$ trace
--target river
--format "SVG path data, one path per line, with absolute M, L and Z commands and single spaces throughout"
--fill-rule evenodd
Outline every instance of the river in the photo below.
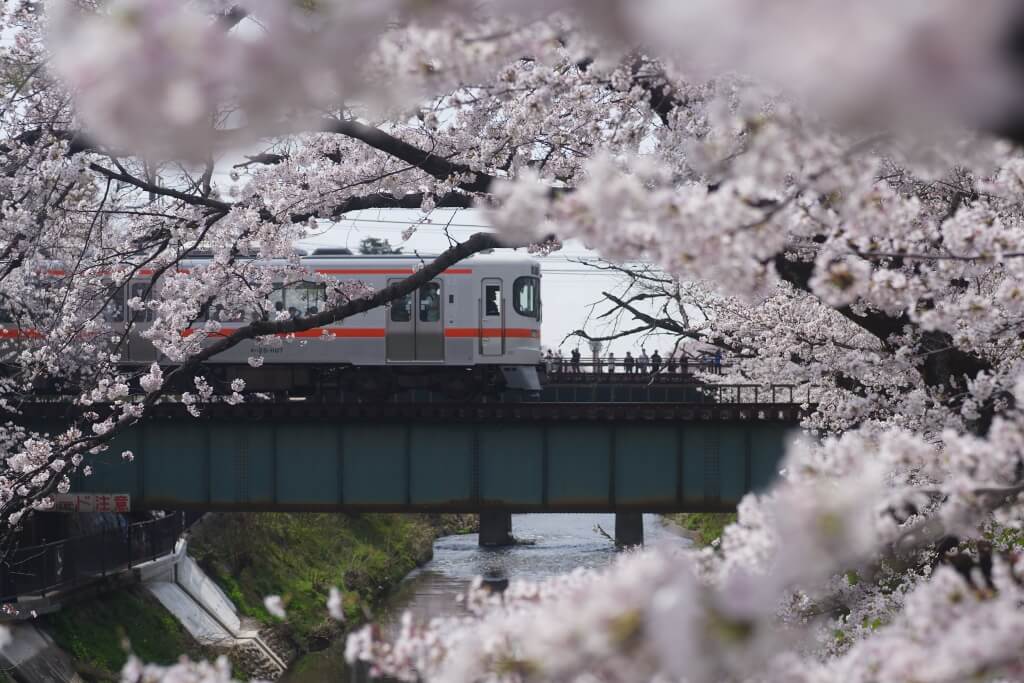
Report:
M 614 514 L 523 514 L 513 516 L 513 535 L 524 543 L 500 549 L 479 548 L 476 534 L 443 537 L 435 540 L 433 560 L 409 574 L 386 601 L 377 619 L 387 628 L 394 628 L 401 614 L 409 610 L 418 621 L 453 613 L 460 609 L 455 597 L 465 591 L 473 577 L 482 576 L 488 579 L 525 579 L 536 580 L 567 572 L 577 567 L 602 567 L 615 557 L 614 545 L 595 528 L 599 527 L 609 534 L 614 534 Z M 281 679 L 287 683 L 349 682 L 348 670 L 343 660 L 344 641 L 340 639 L 326 650 L 305 656 Z M 663 525 L 658 515 L 644 515 L 644 534 L 647 545 L 671 544 L 688 545 L 689 541 Z

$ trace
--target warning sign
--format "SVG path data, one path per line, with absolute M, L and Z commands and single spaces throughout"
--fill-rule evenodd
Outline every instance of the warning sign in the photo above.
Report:
M 108 512 L 125 513 L 130 511 L 130 494 L 114 493 L 92 493 L 90 494 L 57 494 L 53 496 L 55 504 L 53 510 L 60 512 L 74 512 L 78 513 L 95 512 Z

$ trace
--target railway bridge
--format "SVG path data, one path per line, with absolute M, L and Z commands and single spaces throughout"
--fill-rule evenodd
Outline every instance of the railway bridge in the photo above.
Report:
M 497 546 L 509 540 L 512 512 L 615 512 L 617 541 L 630 545 L 642 540 L 641 512 L 731 511 L 746 492 L 764 487 L 775 477 L 786 437 L 805 409 L 787 388 L 757 389 L 733 385 L 685 390 L 667 402 L 655 389 L 626 402 L 598 392 L 575 385 L 569 398 L 569 388 L 549 386 L 537 401 L 457 403 L 416 400 L 382 403 L 320 403 L 308 401 L 206 405 L 201 418 L 190 417 L 181 403 L 159 404 L 147 420 L 117 437 L 109 451 L 91 459 L 92 476 L 77 475 L 71 491 L 96 496 L 128 495 L 132 510 L 422 512 L 481 512 L 481 544 Z M 35 429 L 67 417 L 67 405 L 39 403 L 25 410 Z M 130 449 L 133 460 L 121 458 Z

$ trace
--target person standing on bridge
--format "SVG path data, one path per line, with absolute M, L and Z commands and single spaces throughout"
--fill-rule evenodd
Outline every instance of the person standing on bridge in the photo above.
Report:
M 666 372 L 670 374 L 675 374 L 677 367 L 677 359 L 673 353 L 669 353 L 666 360 Z
M 571 359 L 572 371 L 575 375 L 580 373 L 580 365 L 581 355 L 578 348 L 575 348 L 571 353 Z
M 556 359 L 551 349 L 548 349 L 546 354 L 543 359 L 546 372 L 549 376 L 554 374 L 556 371 Z
M 607 370 L 608 374 L 614 374 L 615 370 L 615 357 L 613 352 L 609 352 L 607 355 Z
M 680 373 L 684 376 L 688 374 L 688 356 L 684 350 L 680 355 L 679 361 L 680 365 Z
M 720 350 L 716 350 L 713 358 L 714 368 L 714 373 L 720 375 L 722 367 L 722 354 Z
M 642 348 L 641 354 L 638 358 L 637 362 L 638 370 L 639 374 L 646 374 L 649 363 L 649 357 L 646 353 L 646 349 Z
M 633 374 L 634 368 L 635 360 L 629 351 L 627 351 L 624 360 L 624 370 L 626 374 Z
M 662 358 L 656 349 L 650 359 L 651 360 L 652 374 L 657 374 L 661 368 L 662 362 Z

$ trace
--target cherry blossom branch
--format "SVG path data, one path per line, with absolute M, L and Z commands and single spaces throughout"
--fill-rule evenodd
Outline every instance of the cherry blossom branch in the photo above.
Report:
M 645 313 L 618 297 L 607 292 L 601 292 L 605 298 L 631 313 L 635 318 L 644 322 L 651 328 L 661 329 L 694 340 L 703 342 L 736 353 L 743 353 L 743 347 L 738 345 L 730 344 L 723 339 L 706 333 L 700 333 L 692 330 L 669 318 L 655 318 Z
M 187 193 L 175 189 L 154 184 L 123 172 L 116 172 L 92 161 L 88 166 L 93 170 L 111 179 L 126 183 L 152 194 L 170 197 L 177 199 L 191 205 L 200 206 L 212 209 L 220 213 L 227 213 L 231 208 L 231 204 L 210 198 Z
M 459 182 L 458 187 L 465 192 L 476 193 L 488 192 L 495 178 L 488 174 L 474 171 L 467 165 L 450 161 L 439 156 L 410 144 L 378 128 L 372 127 L 351 119 L 327 119 L 323 126 L 323 131 L 340 134 L 360 141 L 371 147 L 403 161 L 440 180 L 447 180 L 454 177 L 467 177 L 473 180 Z

